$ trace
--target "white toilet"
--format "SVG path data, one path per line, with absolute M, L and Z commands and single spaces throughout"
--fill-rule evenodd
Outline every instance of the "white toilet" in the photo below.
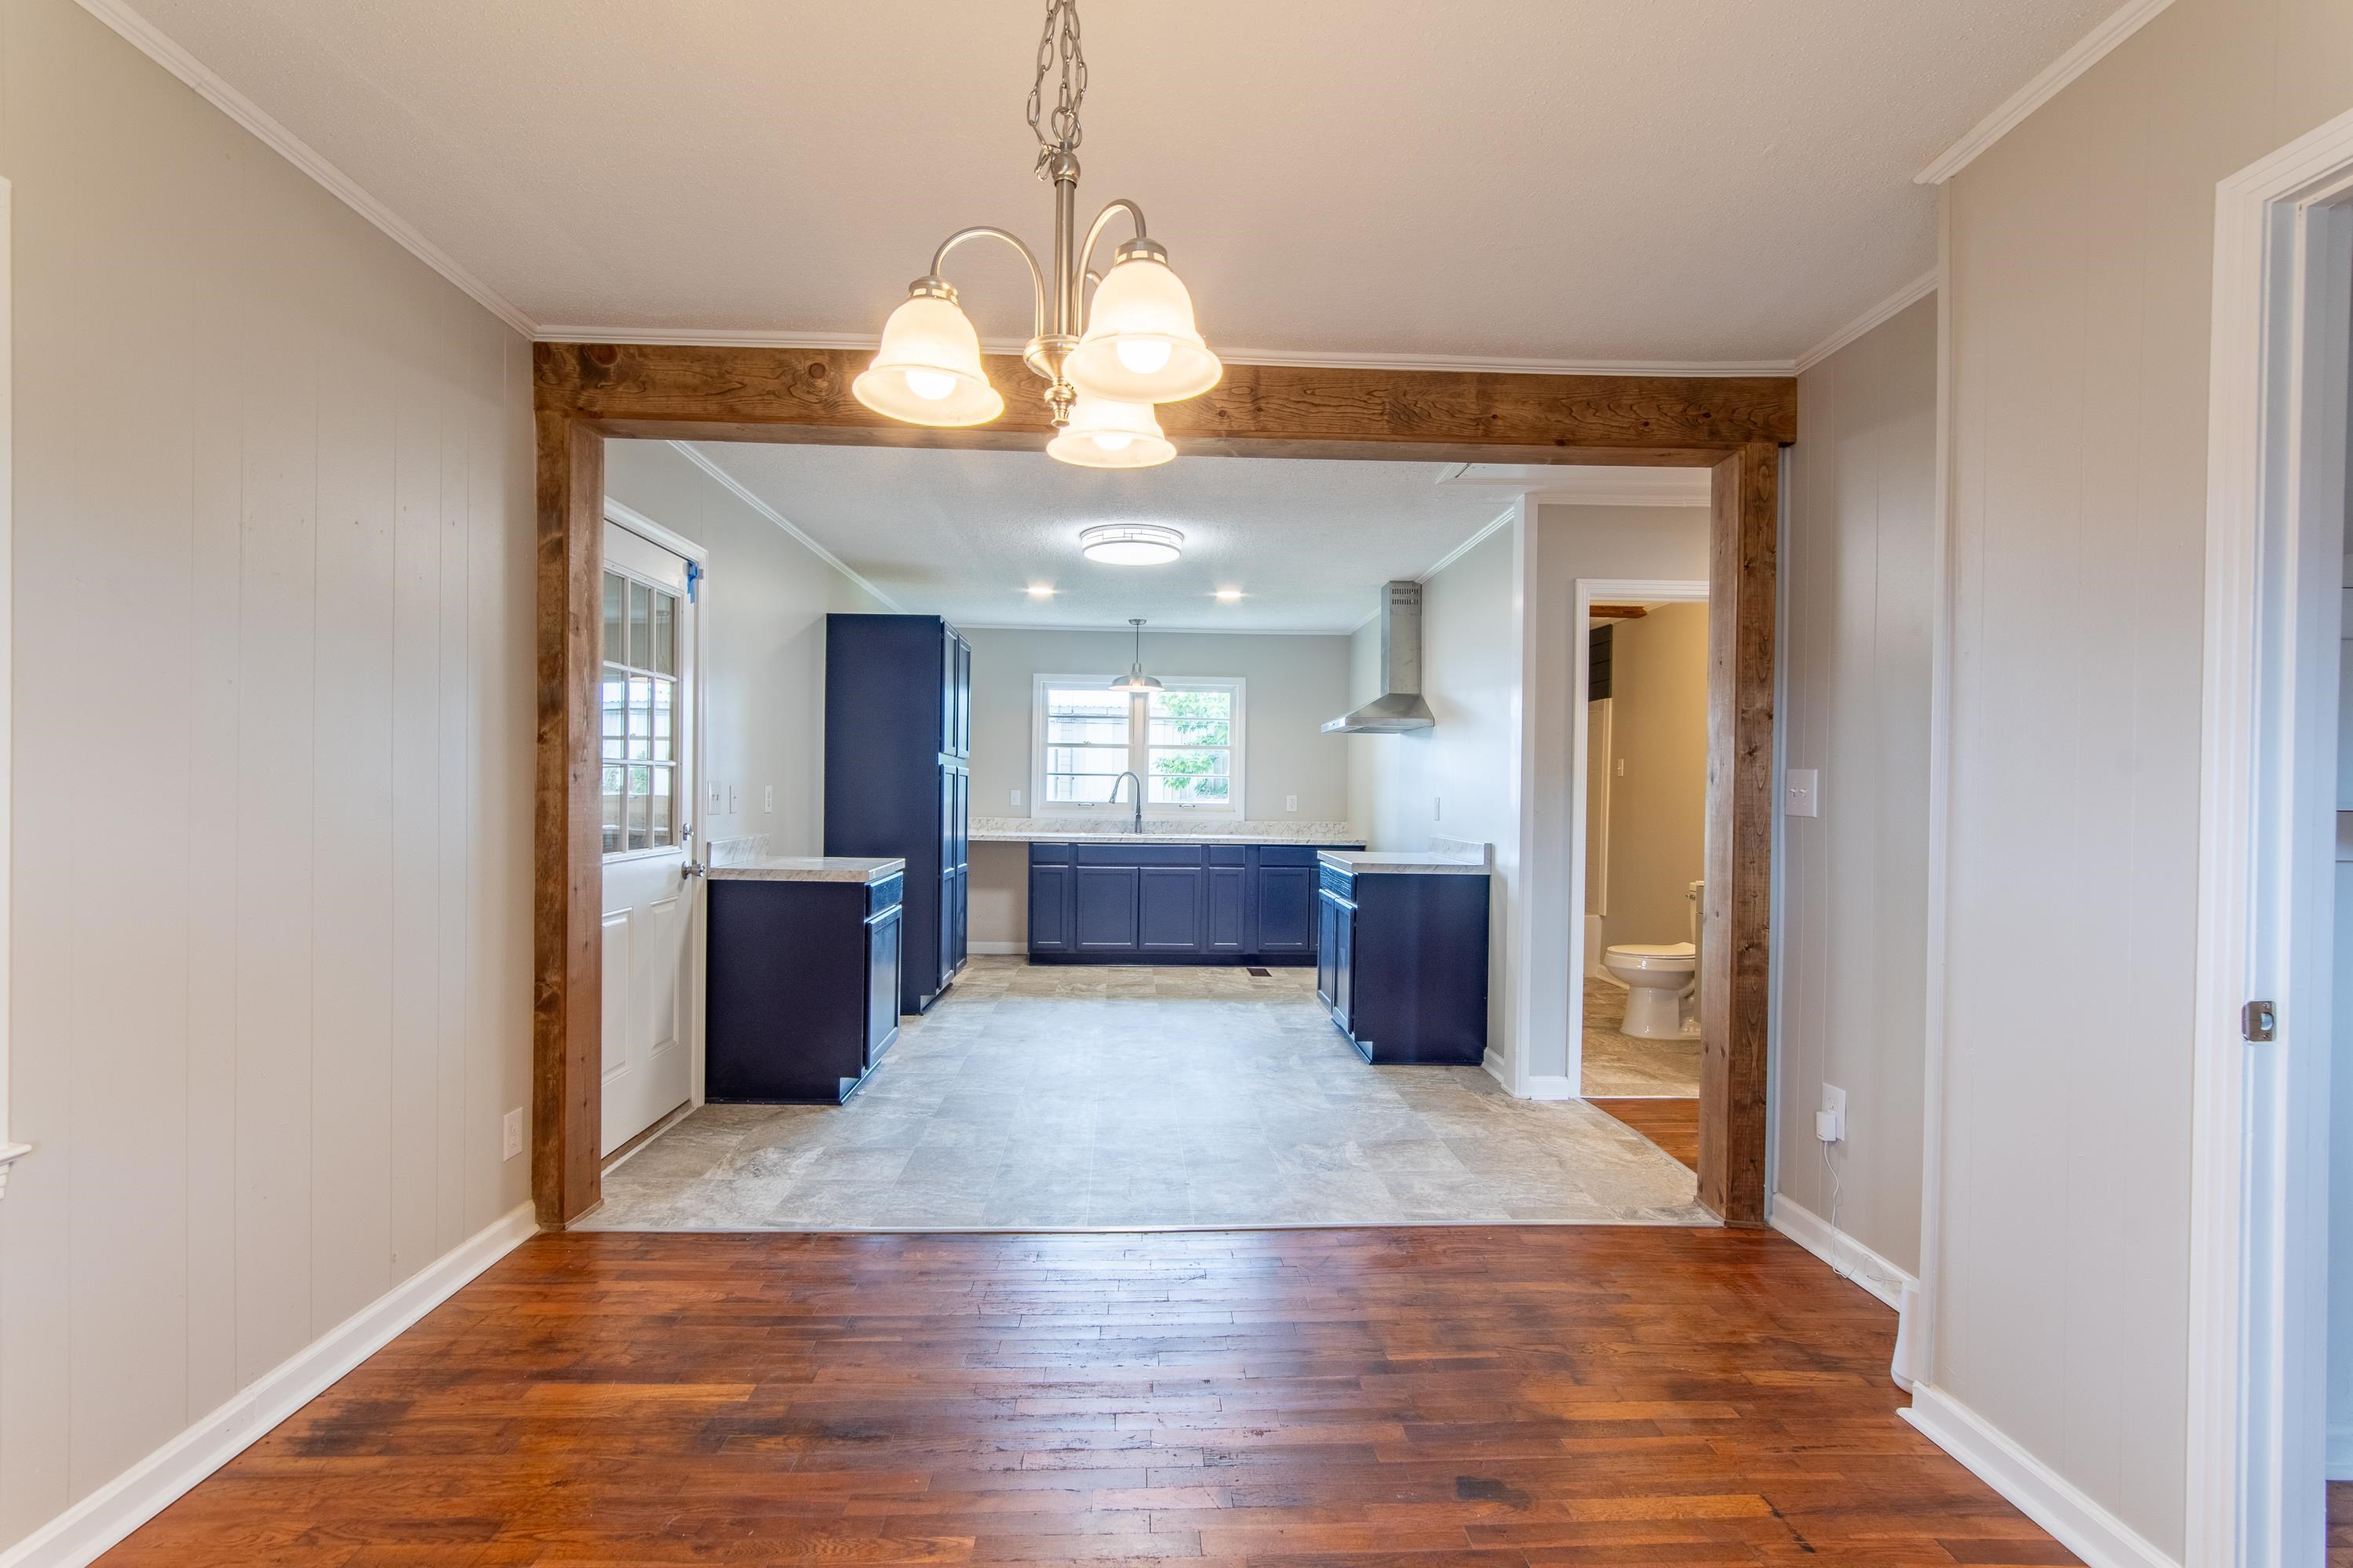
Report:
M 1628 987 L 1628 1005 L 1620 1032 L 1637 1038 L 1677 1038 L 1699 1033 L 1697 973 L 1700 899 L 1704 884 L 1694 880 L 1687 888 L 1693 941 L 1668 944 L 1629 943 L 1608 946 L 1601 962 L 1606 972 Z

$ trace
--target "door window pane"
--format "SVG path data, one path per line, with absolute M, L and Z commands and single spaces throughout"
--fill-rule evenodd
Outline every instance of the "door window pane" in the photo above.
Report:
M 613 854 L 622 852 L 626 769 L 617 765 L 606 765 L 601 768 L 601 845 L 603 853 Z
M 608 664 L 604 667 L 600 685 L 600 757 L 619 761 L 625 754 L 627 680 L 619 667 Z
M 652 847 L 666 847 L 673 842 L 672 826 L 673 805 L 671 791 L 673 771 L 666 766 L 652 769 L 652 791 L 650 811 L 650 834 Z
M 653 682 L 645 677 L 632 677 L 628 682 L 628 758 L 632 762 L 648 760 L 651 754 L 651 692 Z
M 629 582 L 629 665 L 638 669 L 650 668 L 652 664 L 651 590 L 646 584 Z
M 627 582 L 620 574 L 607 571 L 603 577 L 603 658 L 608 661 L 625 662 L 627 658 L 625 619 Z
M 652 684 L 652 759 L 660 762 L 675 762 L 672 751 L 672 701 L 675 681 L 657 679 Z
M 677 598 L 670 594 L 655 590 L 653 596 L 653 657 L 649 667 L 658 673 L 672 675 L 677 673 L 676 647 Z

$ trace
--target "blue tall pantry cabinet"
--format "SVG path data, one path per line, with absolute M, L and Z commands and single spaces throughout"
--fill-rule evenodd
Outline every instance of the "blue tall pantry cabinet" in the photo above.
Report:
M 971 647 L 955 628 L 937 616 L 833 614 L 827 621 L 824 827 L 826 855 L 899 857 L 906 859 L 901 1006 L 907 1015 L 923 1012 L 953 982 L 967 957 Z

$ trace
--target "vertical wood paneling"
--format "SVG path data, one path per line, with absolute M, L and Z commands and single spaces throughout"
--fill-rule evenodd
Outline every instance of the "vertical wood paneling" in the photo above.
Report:
M 0 13 L 7 166 L 16 191 L 16 494 L 14 1110 L 37 1152 L 16 1167 L 0 1216 L 0 1551 L 113 1476 L 520 1199 L 525 1162 L 500 1160 L 498 1115 L 523 1098 L 530 1044 L 531 478 L 527 347 L 299 173 L 238 131 L 69 0 L 12 0 Z M 132 402 L 109 364 L 139 366 Z
M 1778 1101 L 1781 1146 L 1776 1189 L 1827 1219 L 1833 1188 L 1810 1121 L 1826 1081 L 1848 1091 L 1848 1136 L 1830 1155 L 1839 1173 L 1839 1226 L 1901 1267 L 1917 1269 L 1924 1042 L 1928 710 L 1936 408 L 1936 303 L 1923 300 L 1799 377 L 1803 438 L 1792 451 L 1791 509 L 1785 553 L 1786 763 L 1820 771 L 1826 799 L 1820 816 L 1784 822 Z

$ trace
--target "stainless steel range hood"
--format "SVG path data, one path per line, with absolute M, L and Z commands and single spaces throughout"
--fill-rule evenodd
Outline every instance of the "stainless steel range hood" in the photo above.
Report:
M 1409 579 L 1387 583 L 1379 613 L 1381 643 L 1380 674 L 1381 694 L 1369 702 L 1321 726 L 1324 731 L 1345 733 L 1395 733 L 1433 727 L 1435 719 L 1421 695 L 1421 584 Z

